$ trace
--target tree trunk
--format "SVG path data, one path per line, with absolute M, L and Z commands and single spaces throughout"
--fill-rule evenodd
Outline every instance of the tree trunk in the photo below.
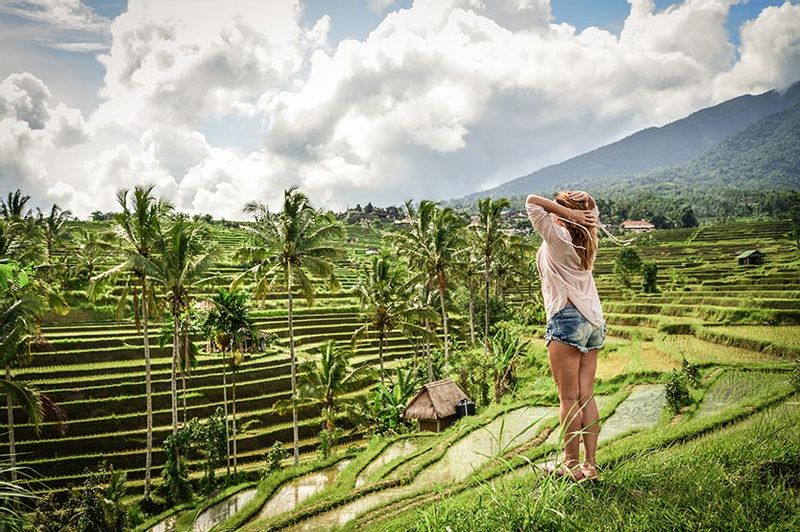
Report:
M 379 332 L 379 351 L 380 369 L 381 385 L 385 384 L 384 358 L 384 331 L 381 329 Z
M 427 365 L 428 373 L 428 382 L 433 382 L 433 375 L 432 356 L 431 352 L 430 343 L 427 337 L 425 339 L 425 348 Z M 430 326 L 428 321 L 426 318 L 425 323 L 425 329 L 427 332 Z
M 182 426 L 185 426 L 187 422 L 186 390 L 186 385 L 185 368 L 181 373 L 182 398 L 182 405 L 183 419 Z
M 179 349 L 180 343 L 179 318 L 177 314 L 173 314 L 173 352 L 171 368 L 171 380 L 170 384 L 171 396 L 172 424 L 172 432 L 173 436 L 177 436 L 178 424 L 177 391 L 177 366 L 179 362 Z M 176 439 L 174 447 L 174 454 L 176 469 L 180 478 L 180 449 Z
M 223 370 L 223 398 L 224 408 L 225 428 L 226 450 L 226 475 L 230 476 L 230 467 L 231 453 L 229 433 L 228 408 L 227 391 L 226 363 L 225 358 L 226 347 L 221 349 L 222 354 Z
M 15 483 L 17 480 L 16 461 L 15 438 L 14 426 L 13 407 L 13 402 L 11 394 L 7 393 L 7 414 L 8 424 L 9 446 L 9 456 L 11 471 L 11 481 Z M 7 381 L 11 382 L 12 377 L 10 367 L 6 365 L 5 370 L 5 377 Z
M 150 497 L 152 469 L 153 427 L 153 415 L 152 394 L 150 350 L 148 328 L 147 285 L 146 278 L 142 277 L 142 290 L 143 294 L 141 311 L 143 331 L 143 339 L 145 362 L 145 385 L 146 407 L 146 453 L 145 476 L 144 499 L 149 501 Z
M 172 431 L 173 435 L 177 435 L 178 423 L 177 394 L 177 366 L 179 362 L 179 347 L 180 343 L 179 320 L 177 313 L 173 317 L 173 325 L 174 329 L 173 334 L 173 352 L 171 370 L 171 381 L 170 385 L 171 395 L 172 425 Z
M 474 307 L 474 288 L 472 282 L 468 282 L 469 296 L 469 311 L 470 333 L 470 341 L 472 346 L 476 345 L 475 344 L 475 330 Z
M 448 323 L 448 319 L 446 310 L 445 297 L 445 290 L 443 285 L 440 281 L 438 290 L 439 292 L 439 296 L 443 321 L 444 343 L 444 348 L 445 360 L 449 360 L 449 344 Z
M 188 370 L 190 362 L 190 354 L 188 330 L 183 332 L 184 361 L 182 367 L 182 371 L 181 375 L 182 379 L 183 423 L 184 427 L 187 422 L 186 388 L 186 374 Z
M 488 357 L 489 347 L 489 309 L 490 301 L 489 303 L 490 280 L 490 259 L 487 254 L 485 257 L 485 297 L 484 308 L 484 356 Z
M 234 476 L 238 481 L 237 473 L 238 475 L 237 460 L 237 444 L 236 435 L 237 433 L 236 424 L 236 362 L 234 358 L 234 363 L 232 371 L 232 378 L 233 382 L 232 391 L 232 426 L 233 448 L 233 464 Z
M 287 265 L 287 270 L 286 281 L 288 300 L 288 321 L 289 335 L 291 378 L 292 406 L 293 430 L 293 456 L 295 465 L 299 464 L 299 435 L 297 405 L 296 359 L 293 332 L 293 305 L 291 279 L 291 265 Z

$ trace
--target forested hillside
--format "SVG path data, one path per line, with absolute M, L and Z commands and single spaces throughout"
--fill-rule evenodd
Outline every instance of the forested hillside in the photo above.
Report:
M 596 179 L 645 172 L 664 166 L 677 165 L 695 159 L 727 138 L 745 129 L 768 116 L 782 111 L 800 101 L 800 83 L 796 83 L 783 94 L 774 90 L 758 95 L 744 95 L 692 114 L 662 127 L 645 129 L 614 143 L 510 181 L 495 188 L 470 195 L 458 201 L 474 201 L 476 197 L 496 196 L 513 196 L 537 192 L 546 192 L 569 183 L 580 183 L 590 180 L 607 184 L 618 179 Z M 707 160 L 705 164 L 710 165 L 726 159 L 719 152 L 719 158 Z M 755 136 L 765 130 L 756 129 L 747 134 L 754 137 L 750 142 L 757 142 Z M 752 157 L 752 152 L 738 154 L 740 159 Z M 717 173 L 722 176 L 729 167 L 722 165 Z M 739 149 L 734 144 L 729 149 Z

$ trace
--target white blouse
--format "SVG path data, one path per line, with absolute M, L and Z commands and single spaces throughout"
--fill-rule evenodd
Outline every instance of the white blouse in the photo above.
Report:
M 585 270 L 574 247 L 568 230 L 556 224 L 553 216 L 538 204 L 526 203 L 527 214 L 534 228 L 543 237 L 543 242 L 536 254 L 536 262 L 541 281 L 541 285 L 547 320 L 564 307 L 568 298 L 587 320 L 599 327 L 605 322 L 599 297 L 591 269 Z M 598 207 L 594 207 L 595 215 L 599 215 Z

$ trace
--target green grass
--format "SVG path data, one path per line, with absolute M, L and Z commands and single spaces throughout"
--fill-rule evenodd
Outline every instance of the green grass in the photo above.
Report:
M 446 497 L 371 528 L 375 530 L 453 530 L 642 530 L 790 530 L 800 526 L 800 435 L 800 413 L 796 399 L 792 403 L 785 402 L 739 423 L 708 434 L 682 445 L 652 452 L 644 450 L 602 471 L 602 481 L 594 485 L 570 483 L 529 473 L 523 476 L 495 481 L 453 497 Z

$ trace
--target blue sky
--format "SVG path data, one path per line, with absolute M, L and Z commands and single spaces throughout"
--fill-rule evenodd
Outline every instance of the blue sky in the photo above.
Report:
M 327 13 L 333 19 L 330 36 L 334 43 L 345 38 L 363 39 L 371 30 L 379 24 L 387 12 L 412 5 L 410 0 L 400 0 L 385 9 L 377 11 L 368 7 L 369 2 L 364 0 L 308 0 L 303 2 L 306 20 L 312 21 Z M 618 34 L 629 11 L 628 0 L 550 0 L 555 22 L 564 22 L 574 25 L 579 31 L 591 26 L 596 26 Z M 755 17 L 765 6 L 782 4 L 783 0 L 751 0 L 747 2 L 733 6 L 729 16 L 728 27 L 732 40 L 738 45 L 738 29 L 741 23 Z M 115 17 L 125 9 L 126 0 L 91 0 L 86 2 L 99 14 L 109 18 Z M 667 0 L 655 0 L 657 9 L 664 9 L 679 2 Z

